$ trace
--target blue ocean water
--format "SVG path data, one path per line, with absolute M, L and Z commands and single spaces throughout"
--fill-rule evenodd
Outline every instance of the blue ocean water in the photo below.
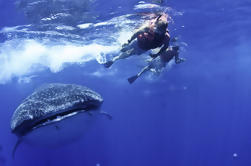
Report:
M 98 0 L 31 0 L 9 1 L 0 0 L 0 7 L 0 109 L 0 166 L 97 166 L 251 166 L 251 135 L 249 131 L 251 124 L 251 89 L 250 85 L 251 77 L 250 67 L 251 61 L 251 24 L 250 20 L 251 10 L 251 2 L 247 0 L 238 1 L 230 0 L 213 0 L 209 1 L 201 0 L 188 1 L 182 0 L 159 2 L 155 1 L 115 0 L 106 1 Z M 10 122 L 13 112 L 22 101 L 26 97 L 41 85 L 54 82 L 79 84 L 87 86 L 100 93 L 104 99 L 102 110 L 108 112 L 113 116 L 113 120 L 99 118 L 80 140 L 54 148 L 42 148 L 23 143 L 18 147 L 15 159 L 11 157 L 12 148 L 17 140 L 16 136 L 11 133 Z M 110 69 L 105 69 L 102 63 L 113 56 L 117 55 L 121 46 L 130 36 L 133 30 L 139 26 L 147 17 L 152 12 L 165 11 L 171 18 L 169 28 L 171 36 L 178 36 L 181 49 L 180 56 L 187 59 L 184 63 L 177 65 L 171 65 L 158 76 L 149 73 L 140 78 L 132 85 L 127 82 L 127 78 L 137 73 L 146 63 L 147 55 L 136 56 L 116 62 Z

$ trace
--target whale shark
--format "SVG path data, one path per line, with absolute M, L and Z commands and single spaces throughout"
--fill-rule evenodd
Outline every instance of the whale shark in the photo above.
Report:
M 103 99 L 100 94 L 84 86 L 72 84 L 51 83 L 51 84 L 44 85 L 37 89 L 30 95 L 26 98 L 23 101 L 17 108 L 14 112 L 11 121 L 11 129 L 12 133 L 18 137 L 18 140 L 14 147 L 12 154 L 13 158 L 15 154 L 16 150 L 19 145 L 25 138 L 38 140 L 43 138 L 48 142 L 52 141 L 53 136 L 57 136 L 57 140 L 66 136 L 74 135 L 72 132 L 76 130 L 82 132 L 87 125 L 88 122 L 94 119 L 95 115 L 101 112 L 99 109 L 103 102 Z M 66 121 L 70 121 L 65 124 Z M 67 130 L 65 133 L 65 127 Z

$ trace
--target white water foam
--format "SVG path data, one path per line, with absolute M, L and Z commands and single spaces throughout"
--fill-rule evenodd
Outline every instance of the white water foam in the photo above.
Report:
M 124 15 L 122 16 L 118 16 L 106 21 L 94 24 L 88 23 L 78 25 L 75 27 L 60 25 L 56 27 L 56 30 L 73 30 L 76 28 L 83 29 L 110 25 L 114 26 L 115 34 L 112 30 L 105 33 L 111 33 L 110 36 L 117 40 L 117 42 L 109 43 L 105 40 L 95 39 L 86 43 L 84 38 L 82 39 L 81 35 L 72 34 L 69 32 L 65 33 L 54 31 L 34 31 L 29 28 L 30 25 L 26 25 L 13 27 L 6 27 L 0 30 L 0 33 L 7 34 L 23 33 L 30 35 L 34 35 L 34 39 L 26 39 L 23 37 L 20 38 L 7 40 L 0 44 L 0 84 L 6 83 L 15 78 L 21 83 L 29 83 L 33 77 L 30 76 L 34 75 L 38 76 L 37 72 L 48 69 L 52 72 L 59 72 L 68 64 L 82 64 L 94 60 L 101 64 L 107 61 L 107 57 L 118 53 L 122 44 L 126 42 L 133 32 L 129 24 L 135 23 L 127 18 L 129 15 Z M 54 36 L 60 37 L 73 38 L 82 41 L 77 43 L 66 39 L 58 39 L 58 43 L 54 41 Z M 102 71 L 98 70 L 91 75 L 99 77 L 102 75 Z M 52 36 L 50 38 L 38 39 L 40 35 Z M 115 30 L 118 25 L 121 31 L 119 32 Z M 100 35 L 95 36 L 102 36 L 104 31 L 100 31 Z M 95 33 L 99 33 L 96 29 Z
M 0 83 L 5 83 L 11 80 L 12 78 L 16 78 L 20 79 L 28 76 L 45 69 L 48 69 L 52 72 L 58 72 L 63 69 L 65 64 L 70 64 L 74 63 L 81 64 L 94 60 L 96 60 L 100 63 L 104 63 L 106 60 L 103 55 L 107 54 L 111 54 L 117 50 L 120 46 L 116 45 L 107 46 L 103 45 L 94 43 L 86 45 L 77 45 L 73 43 L 57 44 L 47 44 L 37 40 L 17 39 L 15 40 L 7 41 L 0 44 Z

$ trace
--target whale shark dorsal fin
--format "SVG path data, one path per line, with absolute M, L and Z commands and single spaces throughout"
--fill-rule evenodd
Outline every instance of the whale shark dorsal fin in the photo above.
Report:
M 12 156 L 13 160 L 15 157 L 15 153 L 18 147 L 21 143 L 23 139 L 21 138 L 23 137 L 19 137 L 12 151 Z

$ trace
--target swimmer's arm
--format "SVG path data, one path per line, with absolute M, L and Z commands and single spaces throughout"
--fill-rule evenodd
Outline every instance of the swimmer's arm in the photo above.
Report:
M 150 28 L 147 27 L 143 27 L 145 28 L 142 28 L 136 31 L 133 35 L 128 41 L 128 44 L 132 42 L 130 41 L 132 41 L 137 38 L 137 36 L 141 33 L 147 32 L 146 31 Z
M 164 45 L 157 54 L 160 55 L 162 53 L 168 48 L 169 44 L 169 38 L 168 41 L 165 42 Z
M 166 51 L 167 47 L 168 49 L 170 38 L 170 34 L 169 36 L 168 30 L 165 35 L 166 35 L 165 38 L 165 40 L 163 44 L 164 44 L 164 45 L 157 54 L 154 54 L 150 56 L 154 58 L 160 55 L 165 51 Z
M 184 62 L 186 60 L 183 58 L 179 58 L 179 53 L 176 53 L 175 56 L 175 63 L 178 64 Z
M 178 64 L 179 58 L 179 53 L 177 53 L 174 55 L 175 59 L 175 63 Z
M 166 51 L 166 50 L 169 46 L 170 37 L 169 32 L 167 29 L 165 36 L 164 45 L 160 50 L 158 54 L 160 55 L 162 52 Z
M 125 43 L 122 45 L 122 49 L 123 48 L 127 46 L 136 38 L 139 33 L 134 33 L 132 37 Z

